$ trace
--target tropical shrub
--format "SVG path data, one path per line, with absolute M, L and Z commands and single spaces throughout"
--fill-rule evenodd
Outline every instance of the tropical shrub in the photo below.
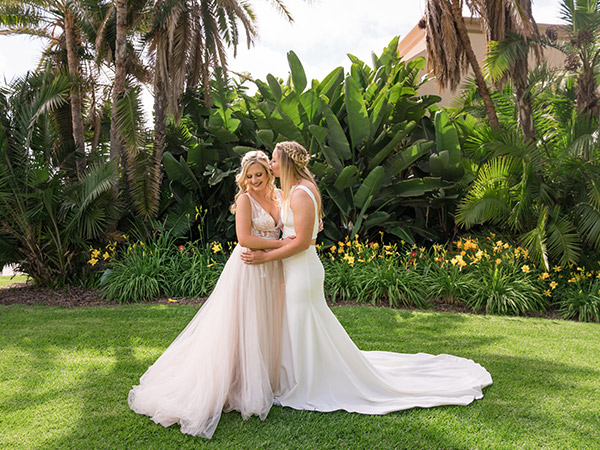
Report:
M 85 263 L 88 245 L 103 240 L 120 215 L 120 203 L 113 190 L 119 178 L 112 164 L 90 163 L 79 175 L 75 168 L 76 153 L 73 145 L 66 140 L 61 129 L 70 125 L 60 113 L 68 99 L 70 82 L 65 75 L 42 72 L 14 83 L 10 88 L 0 93 L 0 265 L 15 263 L 20 271 L 26 273 L 39 285 L 55 287 L 67 284 L 94 284 L 92 275 Z
M 99 287 L 104 297 L 108 300 L 124 303 L 133 303 L 149 301 L 161 296 L 195 298 L 207 296 L 212 292 L 223 268 L 225 255 L 221 244 L 216 242 L 209 246 L 196 245 L 190 242 L 178 245 L 172 233 L 168 231 L 159 231 L 143 240 L 135 240 L 135 242 L 122 241 L 117 247 L 113 242 L 104 250 L 91 248 L 89 264 L 96 266 L 99 258 L 103 259 L 100 269 L 102 273 L 100 280 Z
M 530 73 L 531 96 L 534 102 L 534 120 L 537 141 L 526 143 L 518 136 L 513 94 L 510 85 L 492 95 L 504 129 L 495 133 L 485 126 L 476 128 L 476 121 L 455 110 L 455 122 L 459 124 L 464 150 L 473 163 L 473 170 L 476 178 L 457 208 L 456 223 L 467 229 L 482 224 L 492 225 L 514 236 L 547 271 L 554 264 L 582 263 L 581 257 L 591 250 L 600 250 L 600 144 L 598 132 L 598 119 L 577 112 L 573 87 L 568 80 L 541 67 Z M 462 99 L 462 106 L 476 112 L 474 100 L 465 94 Z
M 461 187 L 464 171 L 457 131 L 445 113 L 440 112 L 434 117 L 436 96 L 418 96 L 418 73 L 424 66 L 424 59 L 418 59 L 405 63 L 399 59 L 395 38 L 379 57 L 373 56 L 373 69 L 350 54 L 353 66 L 347 75 L 340 66 L 320 81 L 308 83 L 301 63 L 293 52 L 288 53 L 291 75 L 287 84 L 269 74 L 266 81 L 254 80 L 259 92 L 252 96 L 245 94 L 243 86 L 232 87 L 217 77 L 212 84 L 214 104 L 212 108 L 204 107 L 196 94 L 186 97 L 183 120 L 178 127 L 172 127 L 164 159 L 168 192 L 164 197 L 170 201 L 169 214 L 193 218 L 197 204 L 208 212 L 208 239 L 233 239 L 233 221 L 224 206 L 233 198 L 234 186 L 233 179 L 240 155 L 252 148 L 262 148 L 271 152 L 278 141 L 295 140 L 303 144 L 312 155 L 309 169 L 316 175 L 323 197 L 324 223 L 323 242 L 329 245 L 358 233 L 374 239 L 379 231 L 412 243 L 418 238 L 435 240 L 453 233 L 452 216 Z
M 569 319 L 576 319 L 580 321 L 600 323 L 600 282 L 597 278 L 587 282 L 580 280 L 575 281 L 564 286 L 564 288 L 558 291 L 557 300 L 557 309 L 558 313 L 562 318 Z

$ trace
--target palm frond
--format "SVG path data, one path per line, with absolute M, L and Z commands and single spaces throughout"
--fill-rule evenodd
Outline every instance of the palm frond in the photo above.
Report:
M 510 157 L 498 157 L 483 165 L 478 174 L 477 178 L 469 191 L 459 205 L 457 209 L 456 221 L 460 225 L 468 228 L 476 224 L 488 223 L 497 224 L 505 223 L 511 209 L 511 195 L 510 190 L 514 182 L 514 176 L 516 160 Z
M 548 252 L 549 256 L 558 259 L 560 264 L 565 265 L 571 263 L 577 263 L 581 253 L 581 240 L 574 225 L 566 216 L 562 215 L 559 208 L 555 207 L 552 212 L 552 217 L 548 224 Z

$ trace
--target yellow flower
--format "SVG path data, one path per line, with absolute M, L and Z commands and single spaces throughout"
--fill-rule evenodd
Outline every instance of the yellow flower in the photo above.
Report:
M 498 240 L 496 243 L 497 248 L 498 247 L 502 247 L 503 246 L 503 242 L 502 240 Z
M 577 280 L 573 277 L 574 278 L 571 278 L 567 281 L 570 283 L 575 283 L 576 281 Z
M 554 266 L 553 269 L 556 272 L 560 272 L 562 270 L 562 266 Z
M 475 256 L 477 259 L 481 259 L 483 257 L 484 253 L 482 250 L 478 250 Z
M 462 242 L 459 240 L 460 241 L 456 242 L 456 245 L 458 249 L 461 249 L 462 247 Z
M 359 235 L 357 234 L 356 233 L 354 237 L 356 241 L 357 240 L 359 239 Z
M 106 252 L 102 255 L 104 260 L 108 260 L 106 259 L 110 258 L 110 256 L 108 252 Z
M 377 249 L 379 247 L 379 243 L 376 242 L 372 244 L 372 248 Z
M 427 250 L 423 247 L 420 247 L 419 250 L 422 254 L 423 253 Z
M 404 246 L 406 242 L 403 240 L 401 240 L 401 245 Z
M 347 253 L 348 254 L 345 254 L 343 259 L 346 260 L 352 267 L 354 264 L 355 258 Z
M 168 302 L 171 303 L 176 303 L 177 301 L 177 300 L 172 298 L 168 298 Z
M 221 243 L 217 242 L 213 242 L 211 247 L 213 253 L 217 253 L 222 251 L 222 247 Z
M 527 265 L 523 265 L 521 269 L 524 273 L 529 273 L 530 271 L 530 267 Z
M 548 272 L 544 272 L 543 274 L 542 272 L 541 279 L 546 279 L 550 277 L 550 274 Z
M 99 261 L 95 258 L 91 258 L 88 262 L 88 264 L 89 264 L 93 266 Z
M 576 270 L 580 272 L 583 271 L 583 268 L 579 267 L 578 266 Z
M 544 295 L 550 297 L 552 295 L 550 291 L 551 290 L 545 290 L 544 293 Z
M 510 244 L 506 243 L 502 246 L 506 249 L 510 248 L 509 247 L 509 245 Z
M 93 259 L 97 259 L 100 255 L 101 251 L 97 249 L 93 249 L 91 252 L 91 256 Z
M 338 245 L 339 247 L 343 247 L 344 245 L 344 243 L 340 241 L 338 241 Z
M 551 289 L 554 290 L 558 285 L 559 284 L 554 281 L 553 280 L 550 284 Z
M 334 253 L 336 249 L 336 246 L 335 245 L 329 248 L 330 252 Z
M 495 261 L 496 264 L 499 264 L 503 261 L 499 258 L 497 258 Z
M 465 256 L 466 254 L 466 253 L 464 250 L 460 252 L 460 254 L 461 256 Z

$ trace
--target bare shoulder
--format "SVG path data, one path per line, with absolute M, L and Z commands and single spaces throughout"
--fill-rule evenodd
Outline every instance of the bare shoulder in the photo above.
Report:
M 315 185 L 307 181 L 303 180 L 299 185 L 303 186 L 309 190 L 313 195 L 319 205 L 320 205 L 321 201 L 321 197 L 320 193 L 316 187 L 315 186 Z M 304 197 L 310 198 L 310 195 L 303 189 L 296 189 L 293 194 L 295 194 L 300 191 Z M 312 198 L 311 201 L 312 203 Z
M 238 198 L 236 202 L 236 209 L 238 208 L 247 209 L 251 207 L 251 202 L 249 196 L 250 195 L 246 193 L 242 193 Z

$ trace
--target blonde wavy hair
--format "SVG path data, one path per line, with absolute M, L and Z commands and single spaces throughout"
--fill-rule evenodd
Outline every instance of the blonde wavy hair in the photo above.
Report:
M 267 198 L 276 203 L 278 203 L 278 199 L 275 190 L 274 177 L 270 168 L 268 156 L 261 150 L 247 152 L 242 158 L 240 168 L 236 176 L 236 181 L 238 189 L 234 199 L 234 202 L 230 208 L 231 212 L 235 214 L 237 202 L 240 196 L 248 191 L 247 186 L 247 174 L 249 167 L 255 164 L 260 164 L 263 168 L 267 177 Z
M 321 199 L 320 192 L 313 176 L 307 168 L 310 156 L 307 150 L 300 144 L 294 141 L 286 141 L 278 143 L 275 147 L 274 152 L 278 152 L 280 163 L 280 174 L 281 188 L 283 192 L 283 203 L 285 208 L 290 194 L 291 188 L 301 180 L 306 180 L 313 184 L 318 195 L 319 211 L 318 210 L 319 219 L 321 216 Z

